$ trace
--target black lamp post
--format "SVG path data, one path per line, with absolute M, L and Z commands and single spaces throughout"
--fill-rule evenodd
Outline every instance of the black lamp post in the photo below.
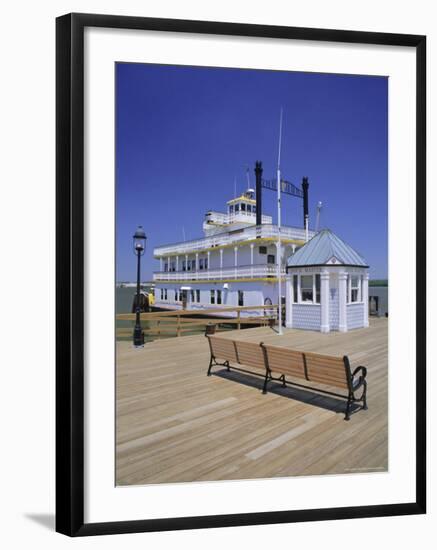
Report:
M 135 326 L 133 334 L 133 342 L 134 346 L 139 347 L 144 345 L 144 334 L 142 331 L 140 319 L 140 257 L 144 254 L 146 241 L 146 236 L 142 226 L 138 226 L 137 230 L 133 236 L 133 248 L 134 252 L 137 256 L 137 284 L 136 307 L 135 311 L 136 315 Z

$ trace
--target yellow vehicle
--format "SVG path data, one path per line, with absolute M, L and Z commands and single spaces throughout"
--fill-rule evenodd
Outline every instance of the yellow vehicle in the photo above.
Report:
M 141 290 L 139 297 L 140 311 L 148 312 L 155 302 L 154 289 L 152 289 L 148 292 Z M 136 293 L 133 297 L 132 308 L 132 313 L 135 313 L 137 300 L 137 296 Z

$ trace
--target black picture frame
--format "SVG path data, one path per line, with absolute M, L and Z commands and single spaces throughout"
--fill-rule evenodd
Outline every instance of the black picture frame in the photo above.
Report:
M 425 301 L 426 273 L 426 36 L 291 27 L 87 14 L 67 14 L 56 19 L 56 126 L 57 140 L 56 153 L 57 207 L 56 270 L 57 281 L 56 298 L 56 499 L 56 531 L 71 536 L 79 536 L 265 524 L 418 514 L 426 512 L 426 371 L 426 305 Z M 414 48 L 416 52 L 416 216 L 416 278 L 417 282 L 416 297 L 416 381 L 416 501 L 404 503 L 335 508 L 156 519 L 100 523 L 84 523 L 84 247 L 84 31 L 85 27 L 96 27 L 255 37 L 398 46 Z

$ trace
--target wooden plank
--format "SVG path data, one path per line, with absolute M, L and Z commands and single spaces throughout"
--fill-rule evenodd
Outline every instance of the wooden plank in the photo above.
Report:
M 134 350 L 129 342 L 118 342 L 116 350 L 116 484 L 121 485 L 237 479 L 251 479 L 300 475 L 344 474 L 371 471 L 386 471 L 388 466 L 387 423 L 387 349 L 387 319 L 370 318 L 370 328 L 343 333 L 324 334 L 286 329 L 282 337 L 267 327 L 220 332 L 220 340 L 236 340 L 257 345 L 262 341 L 269 346 L 341 358 L 348 354 L 352 369 L 361 364 L 368 368 L 368 411 L 357 411 L 348 423 L 344 421 L 345 400 L 319 395 L 315 392 L 293 387 L 282 388 L 280 383 L 271 382 L 268 395 L 261 395 L 262 378 L 217 367 L 212 377 L 205 376 L 210 354 L 207 340 L 202 334 L 186 335 L 182 338 L 166 338 L 147 343 L 143 350 Z M 181 321 L 181 330 L 189 330 L 191 325 L 184 326 Z M 329 360 L 326 370 L 331 371 Z

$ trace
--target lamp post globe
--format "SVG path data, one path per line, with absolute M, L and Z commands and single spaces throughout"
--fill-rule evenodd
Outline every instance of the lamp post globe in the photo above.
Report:
M 137 230 L 133 236 L 133 251 L 137 258 L 137 282 L 136 303 L 135 314 L 136 314 L 134 331 L 133 334 L 133 343 L 135 347 L 140 347 L 144 345 L 144 334 L 141 327 L 140 314 L 140 283 L 141 275 L 140 264 L 141 256 L 145 253 L 146 239 L 146 235 L 142 226 L 138 226 Z

